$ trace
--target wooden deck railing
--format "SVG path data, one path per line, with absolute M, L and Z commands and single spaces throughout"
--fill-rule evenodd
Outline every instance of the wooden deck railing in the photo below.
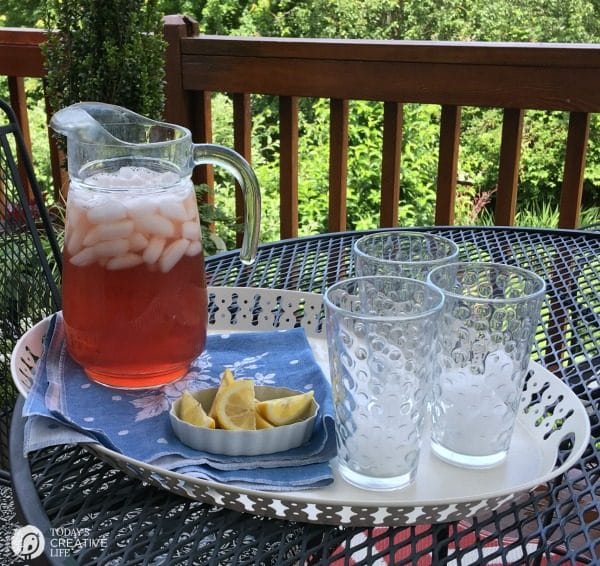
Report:
M 210 92 L 226 92 L 233 95 L 236 149 L 250 158 L 248 141 L 251 124 L 248 94 L 266 94 L 279 96 L 280 120 L 280 149 L 281 237 L 294 237 L 298 231 L 297 194 L 298 97 L 324 97 L 331 100 L 329 198 L 329 231 L 345 230 L 346 164 L 348 149 L 348 101 L 359 99 L 384 102 L 384 124 L 382 153 L 380 226 L 396 226 L 398 219 L 400 156 L 403 102 L 440 104 L 441 116 L 435 224 L 453 224 L 456 192 L 461 106 L 496 107 L 504 111 L 495 215 L 496 225 L 514 224 L 524 111 L 528 109 L 559 110 L 570 112 L 560 207 L 560 227 L 576 227 L 581 203 L 585 161 L 591 112 L 600 112 L 600 45 L 555 45 L 333 40 L 219 37 L 198 35 L 194 23 L 182 17 L 167 17 L 165 31 L 169 46 L 167 72 L 167 118 L 190 127 L 198 141 L 211 140 Z
M 330 100 L 329 231 L 346 229 L 346 179 L 348 148 L 348 103 L 352 100 L 376 100 L 384 103 L 384 119 L 382 153 L 380 227 L 397 226 L 400 189 L 400 155 L 404 103 L 438 104 L 441 108 L 435 224 L 446 225 L 454 222 L 461 115 L 461 106 L 501 108 L 503 116 L 495 214 L 496 225 L 514 225 L 524 114 L 529 109 L 568 111 L 569 118 L 560 204 L 559 227 L 576 228 L 580 211 L 591 114 L 600 112 L 600 45 L 521 44 L 328 40 L 199 36 L 196 23 L 179 15 L 165 17 L 167 88 L 166 119 L 189 127 L 196 142 L 212 141 L 211 92 L 221 92 L 233 95 L 234 147 L 250 160 L 252 112 L 250 94 L 276 95 L 279 101 L 281 238 L 292 237 L 298 234 L 298 104 L 300 97 L 322 97 Z M 10 76 L 11 102 L 27 125 L 21 77 L 44 75 L 39 43 L 45 38 L 44 31 L 0 29 L 0 75 Z M 203 182 L 212 182 L 210 170 L 200 174 Z
M 0 28 L 0 76 L 7 77 L 9 92 L 9 101 L 19 120 L 25 142 L 31 151 L 31 142 L 29 122 L 28 101 L 25 89 L 25 78 L 31 78 L 43 79 L 46 73 L 44 63 L 44 59 L 40 45 L 46 41 L 47 32 L 42 30 L 25 28 Z M 55 196 L 64 188 L 66 175 L 61 166 L 58 148 L 52 136 L 48 135 L 48 139 Z M 46 114 L 50 114 L 48 107 Z

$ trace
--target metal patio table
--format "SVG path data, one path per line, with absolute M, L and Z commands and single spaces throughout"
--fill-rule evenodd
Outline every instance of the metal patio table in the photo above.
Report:
M 22 400 L 17 404 L 11 430 L 11 466 L 16 500 L 24 523 L 38 526 L 47 536 L 65 524 L 86 530 L 87 537 L 105 541 L 102 547 L 75 549 L 69 558 L 49 559 L 57 564 L 198 564 L 202 565 L 275 564 L 279 565 L 314 564 L 600 564 L 599 377 L 600 367 L 600 233 L 593 231 L 568 231 L 494 227 L 446 227 L 426 229 L 454 240 L 460 247 L 461 259 L 510 263 L 536 271 L 548 283 L 549 324 L 537 338 L 534 358 L 570 386 L 583 403 L 589 415 L 592 433 L 590 444 L 573 469 L 493 512 L 483 510 L 476 517 L 451 524 L 364 528 L 294 522 L 218 508 L 153 487 L 108 466 L 80 446 L 61 446 L 37 451 L 25 459 L 22 455 L 23 435 Z M 352 275 L 351 245 L 363 232 L 345 232 L 296 239 L 261 245 L 255 265 L 242 266 L 235 251 L 206 259 L 209 286 L 261 287 L 322 293 L 333 282 Z

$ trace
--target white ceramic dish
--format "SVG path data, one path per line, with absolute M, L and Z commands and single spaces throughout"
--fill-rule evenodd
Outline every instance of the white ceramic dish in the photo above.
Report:
M 487 470 L 466 470 L 446 464 L 432 455 L 426 442 L 421 454 L 416 481 L 405 490 L 386 492 L 375 492 L 358 489 L 344 482 L 337 473 L 333 461 L 334 483 L 324 488 L 301 491 L 271 492 L 254 490 L 193 478 L 139 462 L 98 445 L 88 445 L 88 449 L 114 467 L 141 480 L 190 498 L 248 513 L 307 522 L 356 526 L 426 524 L 452 522 L 498 507 L 565 472 L 575 464 L 589 444 L 590 426 L 586 409 L 567 385 L 540 365 L 532 362 L 529 377 L 523 393 L 513 440 L 507 459 L 501 466 Z M 209 332 L 250 332 L 279 328 L 304 327 L 315 356 L 325 375 L 329 375 L 327 345 L 324 333 L 322 298 L 317 294 L 280 290 L 253 288 L 210 288 L 209 294 L 211 301 Z M 43 338 L 49 320 L 44 320 L 28 331 L 16 344 L 11 361 L 12 376 L 18 390 L 26 396 L 30 388 L 36 359 L 41 355 Z
M 183 443 L 192 448 L 218 454 L 233 456 L 252 456 L 279 452 L 300 446 L 308 441 L 313 431 L 319 407 L 314 398 L 305 416 L 298 422 L 288 425 L 259 430 L 236 431 L 204 428 L 187 423 L 179 418 L 179 410 L 180 398 L 172 404 L 169 414 L 171 424 L 176 435 Z M 265 386 L 255 386 L 255 397 L 258 401 L 262 401 L 295 395 L 301 393 L 290 389 Z M 192 393 L 195 399 L 199 401 L 205 410 L 211 406 L 218 388 L 210 388 Z

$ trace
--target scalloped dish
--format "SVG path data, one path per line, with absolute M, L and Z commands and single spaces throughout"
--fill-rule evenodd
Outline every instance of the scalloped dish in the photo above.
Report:
M 313 431 L 319 408 L 318 403 L 313 399 L 308 411 L 300 421 L 291 424 L 260 430 L 227 430 L 206 428 L 188 423 L 179 417 L 179 408 L 181 397 L 172 404 L 169 414 L 171 424 L 176 435 L 186 445 L 197 450 L 232 456 L 252 456 L 279 452 L 300 446 L 309 440 Z M 263 386 L 255 386 L 256 401 L 262 401 L 280 398 L 298 394 L 300 392 L 286 388 Z M 201 403 L 203 407 L 210 407 L 217 392 L 217 388 L 210 388 L 194 392 L 193 397 Z

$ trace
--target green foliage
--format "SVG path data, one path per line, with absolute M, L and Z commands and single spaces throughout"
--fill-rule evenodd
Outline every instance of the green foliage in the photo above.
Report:
M 163 56 L 165 44 L 162 38 L 162 14 L 158 11 L 156 0 L 104 0 L 100 3 L 93 0 L 48 0 L 46 26 L 58 32 L 50 36 L 45 48 L 47 63 L 47 91 L 52 109 L 57 109 L 82 100 L 91 100 L 111 103 L 126 107 L 147 116 L 158 118 L 162 113 L 164 98 L 163 89 L 164 73 Z
M 44 16 L 44 4 L 45 0 L 3 0 L 0 16 L 0 26 L 7 27 L 42 27 Z
M 522 0 L 518 2 L 506 0 L 443 0 L 403 0 L 402 21 L 399 38 L 404 39 L 423 39 L 477 41 L 575 42 L 592 42 L 598 38 L 597 8 L 591 0 Z
M 206 0 L 158 0 L 158 9 L 161 14 L 169 15 L 178 14 L 182 14 L 190 16 L 197 20 L 201 20 L 201 14 L 203 9 L 206 4 Z
M 240 18 L 246 9 L 253 4 L 250 0 L 207 0 L 203 9 L 202 9 L 200 22 L 203 30 L 205 33 L 225 35 L 233 34 L 235 29 L 239 24 Z
M 222 227 L 229 227 L 235 234 L 236 225 L 231 223 L 231 215 L 229 215 L 220 208 L 212 204 L 206 203 L 204 198 L 209 190 L 208 186 L 203 184 L 195 186 L 198 205 L 202 238 L 204 250 L 204 254 L 208 256 L 227 249 L 227 244 L 214 229 L 213 224 L 217 223 Z
M 579 225 L 582 227 L 591 227 L 593 226 L 596 231 L 600 231 L 600 207 L 592 207 L 583 210 L 581 214 Z
M 233 26 L 229 28 L 229 33 L 236 34 L 267 35 L 283 37 L 347 38 L 368 37 L 375 39 L 392 38 L 397 33 L 401 3 L 396 0 L 315 0 L 309 2 L 299 2 L 292 0 L 259 0 L 248 2 L 246 8 L 237 19 Z M 210 14 L 211 18 L 206 20 L 207 30 L 211 29 L 210 24 L 217 19 L 217 2 L 209 0 L 202 16 Z
M 590 42 L 597 40 L 600 30 L 597 14 L 598 6 L 591 0 L 524 0 L 517 2 L 506 0 L 388 0 L 207 0 L 202 10 L 202 25 L 206 33 L 236 34 L 290 37 L 325 37 L 387 39 L 511 41 Z
M 546 202 L 534 202 L 527 208 L 517 211 L 515 219 L 515 224 L 519 226 L 538 228 L 558 228 L 559 212 L 558 205 L 553 205 Z M 583 210 L 580 217 L 579 224 L 580 227 L 585 227 L 593 225 L 598 225 L 600 230 L 600 207 L 592 207 Z M 474 217 L 474 221 L 463 223 L 457 222 L 457 224 L 473 224 L 490 226 L 494 224 L 493 214 L 487 210 L 482 210 L 480 214 Z
M 402 0 L 313 0 L 307 3 L 288 0 L 208 0 L 203 10 L 202 28 L 207 33 L 300 37 L 333 37 L 346 38 L 489 41 L 595 42 L 600 36 L 598 5 L 588 0 L 576 0 L 566 3 L 561 0 L 527 0 L 517 3 L 506 0 Z M 553 213 L 559 203 L 568 116 L 564 113 L 531 111 L 526 114 L 524 125 L 517 221 L 529 224 L 557 221 Z M 501 110 L 463 107 L 456 212 L 456 223 L 475 223 L 490 217 L 495 197 L 503 115 Z M 439 126 L 439 107 L 405 104 L 404 109 L 399 218 L 402 225 L 432 225 L 434 216 Z M 349 120 L 348 199 L 348 228 L 376 228 L 379 220 L 379 207 L 383 110 L 381 104 L 358 101 L 351 103 Z M 301 234 L 319 232 L 326 230 L 328 170 L 328 101 L 302 100 L 301 107 L 299 146 L 299 209 Z M 276 157 L 278 135 L 275 105 L 261 101 L 254 107 L 253 142 L 254 167 L 261 183 L 265 205 L 264 239 L 277 239 L 278 175 Z M 597 205 L 600 198 L 600 116 L 593 116 L 591 128 L 584 205 Z

